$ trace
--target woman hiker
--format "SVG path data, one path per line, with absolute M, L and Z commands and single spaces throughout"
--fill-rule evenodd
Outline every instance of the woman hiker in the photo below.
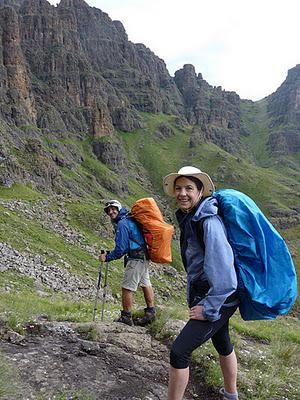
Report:
M 229 319 L 237 309 L 238 303 L 237 292 L 237 281 L 232 250 L 227 240 L 226 230 L 219 214 L 217 200 L 210 196 L 215 189 L 211 178 L 205 173 L 194 167 L 185 166 L 176 173 L 171 173 L 164 178 L 163 183 L 165 192 L 170 196 L 175 197 L 179 208 L 176 213 L 181 233 L 180 242 L 182 259 L 187 275 L 187 300 L 189 307 L 189 320 L 174 342 L 171 349 L 168 394 L 168 400 L 182 400 L 189 378 L 189 364 L 192 352 L 210 338 L 219 355 L 219 360 L 224 382 L 223 386 L 220 390 L 221 400 L 237 400 L 237 359 L 229 335 Z

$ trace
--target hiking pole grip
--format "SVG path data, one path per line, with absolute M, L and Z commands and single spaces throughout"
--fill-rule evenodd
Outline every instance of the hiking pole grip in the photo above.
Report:
M 102 274 L 103 265 L 103 261 L 100 261 L 100 268 L 98 277 L 98 281 L 97 286 L 98 290 L 100 289 Z M 105 254 L 105 250 L 101 250 L 100 252 L 101 254 Z

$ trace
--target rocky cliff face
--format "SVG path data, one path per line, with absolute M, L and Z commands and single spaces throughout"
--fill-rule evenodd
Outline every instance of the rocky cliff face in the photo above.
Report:
M 192 147 L 200 143 L 204 140 L 212 142 L 230 152 L 240 151 L 241 147 L 239 137 L 241 126 L 240 97 L 234 92 L 226 92 L 220 87 L 212 87 L 203 79 L 201 74 L 196 75 L 194 67 L 187 64 L 180 70 L 175 73 L 175 81 L 183 97 L 186 111 L 186 117 L 189 123 L 195 126 L 191 138 L 190 144 Z
M 300 151 L 300 63 L 288 71 L 288 74 L 286 79 L 276 92 L 269 96 L 268 101 L 268 112 L 271 118 L 269 144 L 272 152 L 280 155 L 285 154 L 291 154 Z
M 177 115 L 179 124 L 189 123 L 196 126 L 191 137 L 190 145 L 195 146 L 204 140 L 213 142 L 229 151 L 236 152 L 240 145 L 238 138 L 240 123 L 238 95 L 211 87 L 199 74 L 197 78 L 193 66 L 186 66 L 172 78 L 167 71 L 165 63 L 144 45 L 131 43 L 121 22 L 111 20 L 107 14 L 89 6 L 84 0 L 62 0 L 57 7 L 50 5 L 47 0 L 0 0 L 0 36 L 1 40 L 0 65 L 0 117 L 12 127 L 5 133 L 12 143 L 21 132 L 17 129 L 27 127 L 26 134 L 21 133 L 20 152 L 34 151 L 27 142 L 29 136 L 38 142 L 44 137 L 75 139 L 83 139 L 90 135 L 95 139 L 92 148 L 97 158 L 118 173 L 122 172 L 126 176 L 127 166 L 123 155 L 122 146 L 113 135 L 115 127 L 125 131 L 131 131 L 140 126 L 139 111 Z M 42 179 L 46 186 L 54 187 L 57 166 L 74 166 L 79 161 L 75 154 L 66 160 L 46 153 L 40 142 L 39 148 L 53 173 Z M 13 171 L 19 168 L 18 161 L 8 157 L 2 181 L 8 184 L 14 179 Z M 107 135 L 112 139 L 101 144 L 97 139 Z M 41 183 L 40 177 L 33 176 L 33 180 Z M 22 173 L 18 173 L 17 178 L 22 181 Z M 31 180 L 31 171 L 25 181 Z
M 78 22 L 77 17 L 82 17 L 75 14 L 75 5 L 88 18 L 89 7 L 83 1 L 72 2 L 64 1 L 56 8 L 50 5 L 46 0 L 37 1 L 23 1 L 19 11 L 19 23 L 21 35 L 21 44 L 24 56 L 27 62 L 28 70 L 36 103 L 37 114 L 36 123 L 39 128 L 46 128 L 53 132 L 88 132 L 96 136 L 100 136 L 112 133 L 113 129 L 113 114 L 127 105 L 123 98 L 91 67 L 91 63 L 85 55 L 78 30 Z M 129 114 L 127 124 L 124 128 L 130 128 L 133 117 Z
M 21 5 L 23 1 L 24 0 L 1 0 L 0 5 L 3 6 L 10 6 L 15 8 L 18 9 Z
M 268 111 L 272 117 L 274 126 L 284 124 L 300 124 L 300 63 L 293 68 L 289 70 L 286 80 L 282 84 L 268 99 Z
M 196 75 L 194 67 L 188 64 L 175 73 L 175 81 L 184 99 L 186 109 L 186 113 L 189 123 L 198 125 L 209 124 L 214 124 L 227 129 L 239 129 L 241 124 L 240 119 L 240 97 L 234 92 L 226 92 L 220 87 L 215 88 L 211 86 L 203 79 L 201 74 Z
M 134 130 L 139 124 L 135 110 L 183 114 L 183 106 L 181 97 L 163 62 L 142 44 L 135 45 L 129 42 L 123 26 L 120 22 L 111 20 L 108 15 L 97 9 L 90 7 L 82 0 L 62 0 L 57 7 L 51 6 L 46 0 L 2 1 L 0 3 L 1 32 L 3 59 L 0 60 L 2 99 L 1 114 L 6 120 L 17 125 L 26 124 L 35 124 L 40 128 L 46 128 L 53 132 L 88 132 L 97 137 L 113 133 L 114 126 L 126 131 Z M 15 7 L 6 7 L 7 3 Z
M 36 124 L 36 113 L 35 102 L 29 77 L 27 72 L 26 63 L 21 47 L 21 34 L 17 15 L 13 9 L 9 7 L 4 7 L 0 14 L 0 31 L 2 47 L 0 53 L 1 82 L 0 89 L 0 112 L 8 122 L 20 125 L 26 122 Z
M 6 167 L 2 181 L 9 182 L 13 179 L 15 170 L 19 179 L 23 180 L 20 165 L 9 156 L 9 148 L 21 133 L 19 152 L 35 151 L 26 143 L 29 136 L 39 143 L 46 137 L 65 139 L 84 139 L 91 135 L 95 140 L 92 146 L 95 156 L 112 170 L 125 176 L 128 169 L 121 144 L 114 136 L 114 130 L 132 131 L 141 125 L 139 111 L 177 115 L 178 126 L 189 124 L 193 126 L 189 147 L 194 147 L 204 142 L 212 142 L 231 153 L 238 154 L 246 152 L 241 139 L 243 132 L 240 99 L 236 93 L 226 91 L 208 84 L 192 65 L 186 65 L 175 73 L 174 79 L 170 76 L 163 61 L 144 45 L 131 43 L 121 22 L 111 20 L 107 14 L 98 9 L 90 7 L 84 0 L 62 0 L 57 7 L 50 5 L 47 0 L 0 0 L 0 116 L 11 128 L 3 128 L 11 144 L 1 151 L 5 153 Z M 272 119 L 272 125 L 269 144 L 272 153 L 285 154 L 299 150 L 300 67 L 298 66 L 289 72 L 287 80 L 269 99 L 269 113 Z M 45 171 L 43 182 L 54 187 L 59 180 L 56 166 L 72 168 L 83 160 L 73 152 L 68 152 L 68 159 L 55 155 L 50 155 L 38 144 L 39 151 L 45 155 L 40 160 L 47 159 L 52 173 L 48 176 Z M 104 136 L 112 139 L 102 143 L 98 139 Z M 126 184 L 122 183 L 118 191 L 126 190 Z M 31 171 L 25 182 L 32 178 Z M 32 177 L 40 182 L 40 178 Z
M 150 112 L 161 112 L 180 116 L 183 120 L 187 119 L 189 123 L 201 125 L 211 123 L 227 129 L 239 128 L 239 97 L 235 94 L 210 87 L 200 76 L 196 77 L 193 66 L 186 66 L 176 73 L 175 80 L 170 76 L 163 61 L 142 44 L 134 44 L 129 41 L 123 25 L 118 21 L 113 21 L 102 11 L 88 6 L 83 0 L 62 0 L 57 7 L 52 6 L 45 0 L 34 1 L 30 0 L 0 0 L 1 31 L 3 58 L 0 62 L 2 70 L 2 103 L 1 114 L 5 119 L 17 124 L 32 123 L 55 132 L 91 132 L 95 137 L 110 134 L 114 127 L 129 131 L 137 127 L 139 123 L 135 110 Z

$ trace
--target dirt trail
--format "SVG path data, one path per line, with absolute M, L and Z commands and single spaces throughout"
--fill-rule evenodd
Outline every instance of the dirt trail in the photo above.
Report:
M 17 373 L 16 379 L 11 383 L 9 391 L 2 399 L 9 400 L 95 400 L 166 400 L 168 373 L 169 350 L 167 346 L 152 338 L 145 328 L 137 327 L 131 327 L 118 323 L 77 324 L 65 323 L 47 323 L 32 324 L 24 337 L 7 332 L 4 336 L 7 340 L 0 341 L 0 351 Z M 185 399 L 212 400 L 218 399 L 217 394 L 201 386 L 201 376 L 195 377 L 192 373 L 191 383 L 187 391 Z M 93 334 L 93 340 L 87 339 Z

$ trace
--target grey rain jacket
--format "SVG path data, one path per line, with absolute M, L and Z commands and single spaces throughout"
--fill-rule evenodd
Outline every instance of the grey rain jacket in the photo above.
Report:
M 225 227 L 221 218 L 218 214 L 218 204 L 216 199 L 212 197 L 208 197 L 201 201 L 194 211 L 186 213 L 179 210 L 175 213 L 179 223 L 181 234 L 181 252 L 182 258 L 187 274 L 187 302 L 191 307 L 191 295 L 194 287 L 204 286 L 207 285 L 204 295 L 199 296 L 199 301 L 195 303 L 203 306 L 204 312 L 204 316 L 210 321 L 214 321 L 220 318 L 220 309 L 223 305 L 231 306 L 238 303 L 237 297 L 232 295 L 236 292 L 237 286 L 237 279 L 235 270 L 233 253 L 230 245 L 227 240 L 227 236 Z M 203 224 L 203 244 L 199 239 L 199 234 L 197 234 L 197 225 L 201 219 L 204 219 Z M 233 297 L 233 301 L 225 303 L 229 296 Z

